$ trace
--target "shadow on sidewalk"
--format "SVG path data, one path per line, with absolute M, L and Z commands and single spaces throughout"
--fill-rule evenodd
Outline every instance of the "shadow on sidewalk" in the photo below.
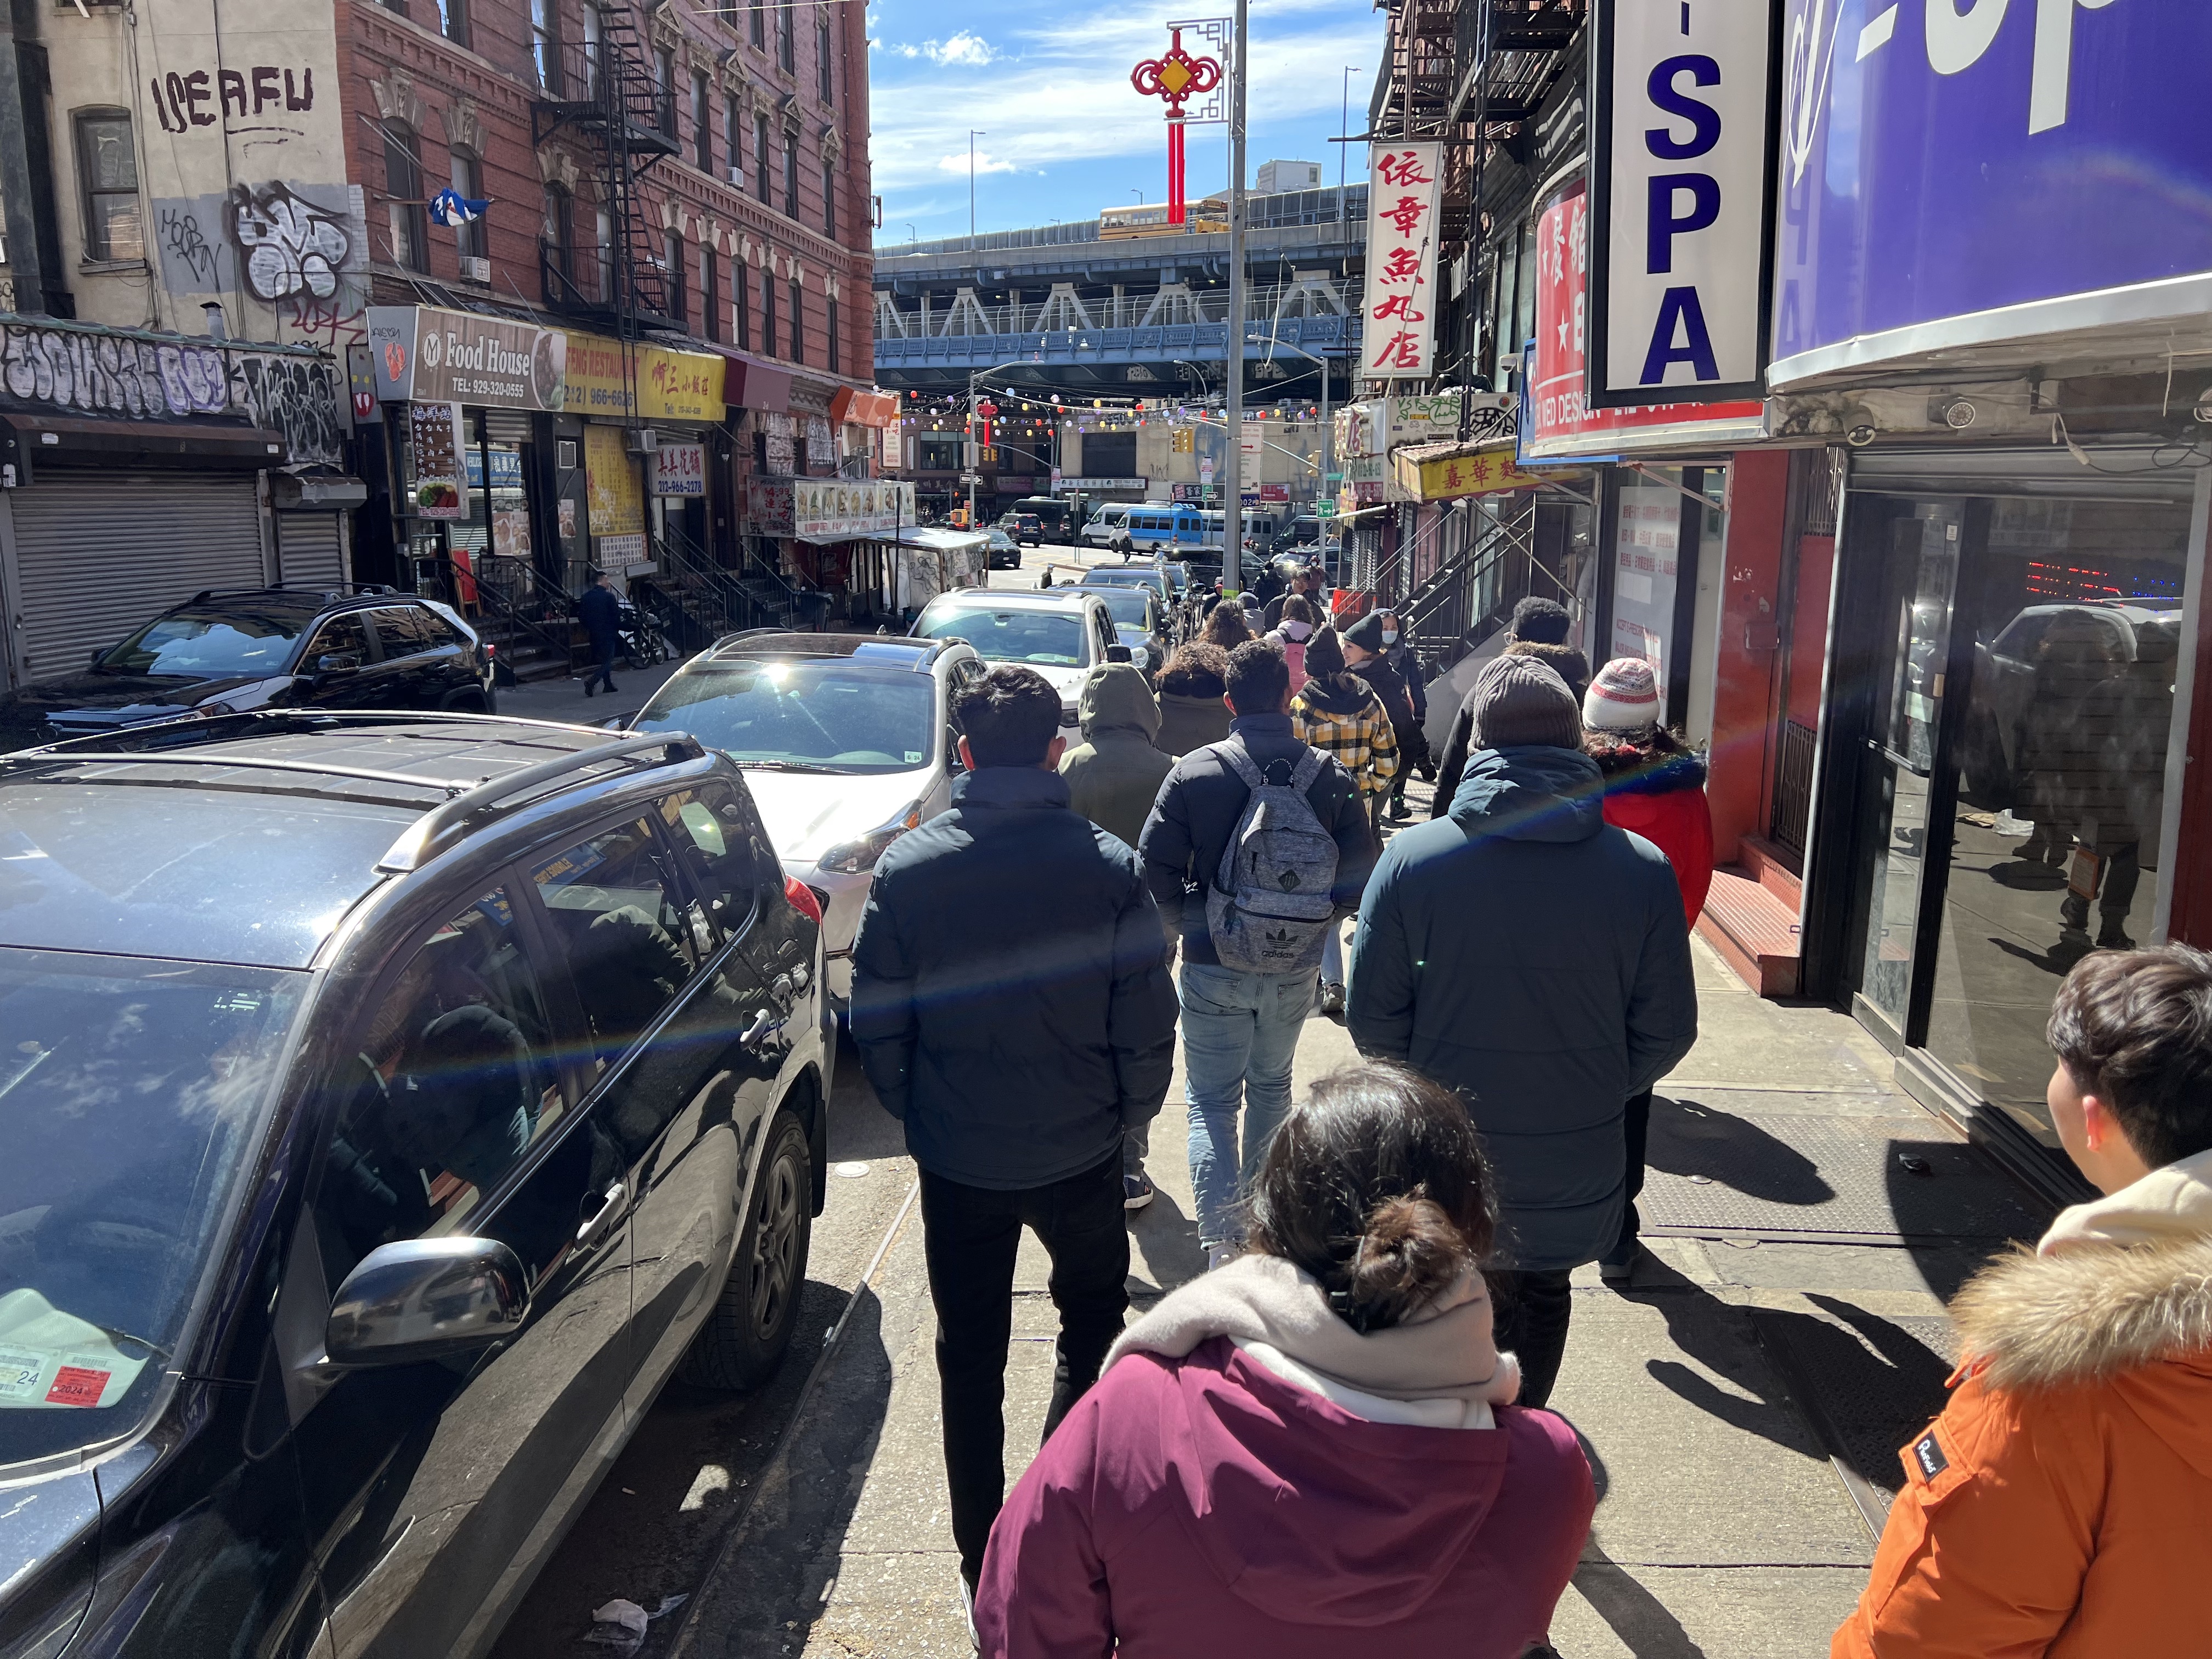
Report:
M 1624 1297 L 1656 1310 L 1666 1321 L 1668 1340 L 1678 1352 L 1742 1392 L 1739 1395 L 1721 1387 L 1691 1365 L 1663 1357 L 1646 1359 L 1644 1368 L 1652 1379 L 1691 1406 L 1734 1427 L 1804 1455 L 1820 1457 L 1826 1455 L 1792 1404 L 1786 1388 L 1760 1350 L 1744 1310 L 1726 1304 L 1655 1259 L 1645 1271 L 1647 1278 Z
M 1716 1109 L 1696 1101 L 1658 1096 L 1653 1098 L 1646 1166 L 1669 1175 L 1718 1181 L 1746 1196 L 1785 1205 L 1812 1206 L 1829 1201 L 1837 1193 L 1811 1158 L 1749 1117 Z

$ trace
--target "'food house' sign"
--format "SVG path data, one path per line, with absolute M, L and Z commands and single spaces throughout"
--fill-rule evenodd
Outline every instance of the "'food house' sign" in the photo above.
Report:
M 471 406 L 559 412 L 566 403 L 568 342 L 564 332 L 529 324 L 427 307 L 368 307 L 369 348 L 378 399 L 387 402 L 453 402 Z

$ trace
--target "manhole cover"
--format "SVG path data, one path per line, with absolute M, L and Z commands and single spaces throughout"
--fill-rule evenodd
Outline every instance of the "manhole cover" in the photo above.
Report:
M 2048 1218 L 1989 1158 L 1967 1144 L 1948 1139 L 1927 1117 L 1830 1116 L 1777 1113 L 1748 1117 L 1718 1110 L 1696 1100 L 1654 1099 L 1641 1207 L 1646 1231 L 1713 1237 L 1832 1237 L 1895 1241 L 1911 1238 L 2026 1239 L 2038 1237 Z

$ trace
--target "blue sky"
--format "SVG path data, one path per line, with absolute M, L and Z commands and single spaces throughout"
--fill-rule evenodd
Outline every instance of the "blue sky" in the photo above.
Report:
M 1167 48 L 1166 20 L 1227 13 L 1229 7 L 1140 5 L 1115 15 L 1051 0 L 974 0 L 955 8 L 919 0 L 877 0 L 868 9 L 874 187 L 884 201 L 880 246 L 931 237 L 965 234 L 969 222 L 969 128 L 983 129 L 976 145 L 976 226 L 984 231 L 1089 217 L 1107 205 L 1162 200 L 1165 186 L 1165 129 L 1158 100 L 1140 99 L 1128 83 L 1131 67 Z M 1321 162 L 1326 184 L 1336 183 L 1344 66 L 1360 66 L 1352 79 L 1350 131 L 1360 131 L 1382 39 L 1382 19 L 1361 0 L 1251 0 L 1249 15 L 1252 82 L 1248 100 L 1248 167 L 1277 157 Z M 1188 194 L 1194 198 L 1226 186 L 1225 130 L 1218 125 L 1189 129 Z M 1362 149 L 1350 157 L 1350 179 L 1363 173 Z

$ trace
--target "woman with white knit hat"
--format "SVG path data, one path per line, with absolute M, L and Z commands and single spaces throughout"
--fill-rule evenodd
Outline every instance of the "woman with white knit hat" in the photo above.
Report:
M 1596 763 L 1604 780 L 1602 811 L 1606 822 L 1642 836 L 1664 852 L 1674 871 L 1689 924 L 1693 929 L 1711 884 L 1714 863 L 1711 817 L 1705 793 L 1706 767 L 1662 724 L 1662 703 L 1651 666 L 1643 659 L 1617 657 L 1594 676 L 1583 700 L 1584 752 Z M 1641 1190 L 1651 1097 L 1648 1091 L 1626 1103 L 1628 1195 L 1620 1238 L 1600 1262 L 1601 1277 L 1611 1283 L 1629 1281 L 1640 1250 L 1636 1199 Z

